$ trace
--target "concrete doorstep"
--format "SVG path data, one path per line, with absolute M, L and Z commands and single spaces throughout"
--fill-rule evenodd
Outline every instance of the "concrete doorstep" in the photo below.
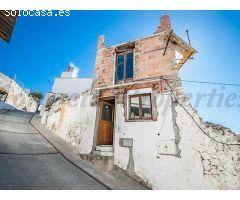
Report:
M 88 162 L 80 158 L 79 152 L 72 146 L 52 132 L 46 127 L 45 126 L 41 124 L 40 119 L 41 119 L 39 114 L 35 114 L 31 120 L 31 122 L 30 122 L 35 129 L 60 153 L 65 159 L 73 165 L 78 168 L 85 173 L 90 176 L 97 181 L 102 184 L 104 184 L 107 189 L 122 190 L 144 190 L 148 189 L 146 188 L 120 170 L 116 168 L 114 168 L 107 172 L 104 172 L 98 169 Z

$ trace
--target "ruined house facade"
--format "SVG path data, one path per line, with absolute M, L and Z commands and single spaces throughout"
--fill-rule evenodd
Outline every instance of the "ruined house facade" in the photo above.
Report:
M 95 94 L 94 99 L 99 106 L 99 127 L 97 141 L 97 145 L 112 145 L 114 141 L 112 131 L 120 131 L 121 127 L 129 127 L 143 126 L 142 128 L 148 127 L 150 131 L 155 129 L 154 124 L 160 120 L 157 103 L 159 94 L 164 94 L 169 91 L 166 81 L 171 85 L 178 76 L 178 71 L 182 66 L 195 52 L 193 48 L 172 32 L 169 17 L 164 15 L 161 19 L 161 24 L 153 35 L 133 41 L 109 47 L 105 46 L 104 41 L 104 36 L 99 37 L 95 68 L 95 74 L 93 86 Z M 104 118 L 111 117 L 107 120 L 100 118 Z M 107 134 L 104 129 L 108 130 Z M 128 131 L 133 133 L 133 130 Z M 112 124 L 109 123 L 111 120 Z
M 186 98 L 177 72 L 191 57 L 196 51 L 187 43 L 180 38 L 172 31 L 169 16 L 163 16 L 160 21 L 160 25 L 152 35 L 132 41 L 108 47 L 104 42 L 104 36 L 100 36 L 98 41 L 93 84 L 89 91 L 70 99 L 65 97 L 56 99 L 52 96 L 47 109 L 43 108 L 42 113 L 42 122 L 60 136 L 77 148 L 81 154 L 107 156 L 113 158 L 113 163 L 135 179 L 154 189 L 240 189 L 240 162 L 239 158 L 240 150 L 238 145 L 226 146 L 212 140 L 211 137 L 216 138 L 219 142 L 238 143 L 237 137 L 228 129 L 204 122 L 198 115 Z M 208 133 L 204 134 L 196 123 Z M 184 105 L 185 111 L 180 104 Z

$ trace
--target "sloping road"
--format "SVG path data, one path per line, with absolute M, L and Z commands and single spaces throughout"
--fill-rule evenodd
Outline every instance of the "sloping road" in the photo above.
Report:
M 0 189 L 110 189 L 105 184 L 82 170 L 76 165 L 70 162 L 47 140 L 33 126 L 30 122 L 33 115 L 32 113 L 27 113 L 19 111 L 14 111 L 0 110 Z

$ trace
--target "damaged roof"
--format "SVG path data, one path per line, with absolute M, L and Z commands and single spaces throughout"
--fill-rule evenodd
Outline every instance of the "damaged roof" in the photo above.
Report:
M 182 54 L 182 58 L 181 59 L 176 66 L 179 70 L 182 66 L 182 65 L 196 53 L 198 52 L 191 46 L 191 45 L 186 42 L 172 31 L 168 31 L 164 37 L 164 41 L 165 40 L 167 44 L 169 40 L 170 45 L 175 47 L 176 50 L 181 54 Z
M 154 37 L 158 35 L 161 36 L 166 43 L 166 47 L 164 48 L 168 48 L 168 46 L 174 46 L 174 47 L 182 56 L 182 58 L 177 62 L 176 67 L 179 69 L 185 64 L 188 59 L 191 59 L 194 54 L 198 52 L 191 46 L 191 45 L 186 42 L 171 30 L 169 31 L 165 31 L 157 33 L 156 33 L 152 35 L 126 42 L 110 46 L 112 47 L 116 47 L 117 52 L 121 52 L 123 48 L 125 50 L 126 50 L 128 46 L 130 49 L 134 47 L 137 40 L 142 40 L 148 38 Z M 158 49 L 161 50 L 162 50 L 162 48 Z
M 15 24 L 17 16 L 7 16 L 7 12 L 3 10 L 1 10 L 0 13 L 0 38 L 2 38 L 5 42 L 9 42 L 11 38 Z

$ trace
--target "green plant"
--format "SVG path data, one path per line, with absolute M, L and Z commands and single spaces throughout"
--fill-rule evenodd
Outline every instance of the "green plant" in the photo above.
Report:
M 0 95 L 6 95 L 8 93 L 2 88 L 0 88 Z
M 30 93 L 30 96 L 36 101 L 40 101 L 42 99 L 43 95 L 39 92 L 34 92 Z

